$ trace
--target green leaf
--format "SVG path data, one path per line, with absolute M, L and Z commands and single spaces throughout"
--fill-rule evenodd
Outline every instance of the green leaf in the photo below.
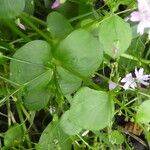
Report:
M 37 40 L 30 42 L 25 45 L 22 47 L 17 51 L 16 52 L 13 57 L 16 59 L 20 59 L 18 61 L 14 60 L 11 60 L 10 65 L 10 79 L 15 82 L 19 84 L 23 84 L 27 82 L 36 78 L 38 79 L 37 77 L 45 73 L 47 70 L 44 66 L 48 65 L 51 59 L 51 49 L 48 43 L 44 41 L 40 40 Z M 48 77 L 51 77 L 51 73 L 50 76 Z
M 50 46 L 47 42 L 40 40 L 36 40 L 26 44 L 17 51 L 16 52 L 13 57 L 16 59 L 20 59 L 18 61 L 14 60 L 11 60 L 10 65 L 10 79 L 15 82 L 22 85 L 27 83 L 26 88 L 26 92 L 24 96 L 25 96 L 24 103 L 27 107 L 29 109 L 34 110 L 32 109 L 38 110 L 45 107 L 48 102 L 49 98 L 48 99 L 48 94 L 50 97 L 50 94 L 48 90 L 44 90 L 47 88 L 50 81 L 52 77 L 53 73 L 51 69 L 47 69 L 46 66 L 50 63 L 51 59 L 51 50 Z
M 54 54 L 55 58 L 64 66 L 67 68 L 69 68 L 77 72 L 81 75 L 85 77 L 87 77 L 93 74 L 97 69 L 101 63 L 103 58 L 103 53 L 101 49 L 100 51 L 100 48 L 98 40 L 89 33 L 86 31 L 82 29 L 81 29 L 73 31 L 69 36 L 68 34 L 67 38 L 62 41 L 56 50 L 56 51 Z
M 43 108 L 48 104 L 50 98 L 51 92 L 50 94 L 49 89 L 43 88 L 41 89 L 30 91 L 26 94 L 24 101 L 23 101 L 25 106 L 30 110 L 39 110 Z
M 147 100 L 143 102 L 139 107 L 137 112 L 136 117 L 137 122 L 146 124 L 150 123 L 150 100 Z
M 4 144 L 6 147 L 10 147 L 15 146 L 22 142 L 23 140 L 24 133 L 22 129 L 22 126 L 18 124 L 14 125 L 14 126 L 9 128 L 5 134 L 4 137 Z
M 103 47 L 104 52 L 110 56 L 114 58 L 116 58 L 120 56 L 120 55 L 126 51 L 129 46 L 131 42 L 132 36 L 132 32 L 130 27 L 128 23 L 126 23 L 123 19 L 116 15 L 115 15 L 106 19 L 100 24 L 99 29 L 99 40 Z
M 36 150 L 71 150 L 71 141 L 68 135 L 65 133 L 63 131 L 60 127 L 60 126 L 59 122 L 54 122 L 56 123 L 50 123 L 44 131 L 41 136 L 38 144 L 36 148 Z
M 87 87 L 83 87 L 76 93 L 73 99 L 69 113 L 69 117 L 68 118 L 71 122 L 80 127 L 83 129 L 96 130 L 102 129 L 108 125 L 111 121 L 113 114 L 113 103 L 109 96 L 106 92 L 93 90 Z
M 75 135 L 79 133 L 82 129 L 69 121 L 68 117 L 69 115 L 69 111 L 66 111 L 62 116 L 60 121 L 60 125 L 61 127 L 64 131 L 66 133 L 69 135 Z
M 57 67 L 58 77 L 58 82 L 62 92 L 64 95 L 70 94 L 74 92 L 78 89 L 81 84 L 82 80 L 81 82 L 81 79 L 71 74 L 66 70 L 61 67 Z
M 116 130 L 115 130 L 113 131 L 112 131 L 110 136 L 110 140 L 113 145 L 116 144 L 122 144 L 124 142 L 125 138 L 121 133 L 122 132 L 120 132 Z
M 25 7 L 24 11 L 28 13 L 29 14 L 33 15 L 34 11 L 35 3 L 34 5 L 34 0 L 25 0 Z
M 25 5 L 25 0 L 0 0 L 0 19 L 7 19 L 14 18 L 20 14 L 24 9 Z
M 50 30 L 51 35 L 55 38 L 63 38 L 67 36 L 73 29 L 73 28 L 67 19 L 61 14 L 57 12 L 53 12 L 49 14 L 47 18 L 48 30 L 49 32 Z
M 134 38 L 131 43 L 131 44 L 128 49 L 126 53 L 139 59 L 140 60 L 143 56 L 143 55 L 145 48 L 145 44 L 144 46 L 143 42 L 141 38 Z M 133 70 L 134 70 L 135 66 L 138 66 L 139 65 L 139 61 L 136 61 L 122 57 L 120 57 L 119 62 L 120 66 L 119 64 L 120 72 L 121 72 L 123 76 L 124 74 L 125 73 L 121 70 L 124 68 L 125 69 L 127 68 L 129 72 Z

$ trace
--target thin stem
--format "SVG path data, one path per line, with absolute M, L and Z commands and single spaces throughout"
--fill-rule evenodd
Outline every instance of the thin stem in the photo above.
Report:
M 27 118 L 30 123 L 30 116 L 27 111 L 22 104 L 21 107 L 22 111 Z
M 98 90 L 102 90 L 102 88 L 98 86 L 98 85 L 91 81 L 91 79 L 89 79 L 89 78 L 82 75 L 76 71 L 64 65 L 59 61 L 54 59 L 53 62 L 54 64 L 55 62 L 56 66 L 60 66 L 64 68 L 64 69 L 68 71 L 72 74 L 78 77 L 83 80 L 86 84 L 90 85 L 94 88 Z
M 46 73 L 48 73 L 46 72 L 50 70 L 47 70 L 47 71 L 41 74 L 33 79 L 32 79 L 29 81 L 25 83 L 20 87 L 16 90 L 5 97 L 1 100 L 0 101 L 0 105 L 5 102 L 6 102 L 8 98 L 19 92 L 21 90 L 26 86 L 35 80 L 39 78 L 45 74 Z
M 0 75 L 0 79 L 1 79 L 11 84 L 18 86 L 20 86 L 20 84 L 18 84 L 8 79 L 1 76 Z
M 140 59 L 140 60 L 137 58 L 131 55 L 127 54 L 123 54 L 120 56 L 131 60 L 137 61 L 141 61 L 142 63 L 150 65 L 150 60 Z
M 13 41 L 12 41 L 8 44 L 14 44 L 18 42 L 24 42 L 23 38 L 18 38 L 20 39 L 17 39 Z M 37 33 L 30 33 L 30 35 L 26 35 L 30 38 L 37 35 Z
M 11 60 L 16 61 L 18 62 L 27 64 L 32 65 L 36 65 L 40 67 L 44 67 L 46 69 L 50 69 L 50 68 L 45 66 L 41 64 L 35 63 L 29 61 L 23 60 L 17 58 L 6 56 L 2 54 L 1 57 Z
M 23 115 L 21 111 L 21 103 L 19 102 L 20 100 L 16 102 L 17 112 L 18 112 L 19 118 L 23 128 L 27 142 L 29 148 L 33 147 L 32 146 L 30 138 L 27 132 L 27 130 L 24 120 Z
M 7 22 L 6 25 L 14 32 L 21 37 L 27 42 L 30 42 L 32 40 L 30 38 L 21 31 L 15 26 L 13 22 Z
M 90 149 L 93 149 L 81 136 L 77 134 L 78 138 Z
M 44 21 L 40 19 L 30 15 L 24 12 L 22 14 L 27 17 L 36 22 L 40 24 L 40 25 L 47 26 L 47 23 Z
M 20 16 L 25 23 L 27 24 L 40 35 L 46 40 L 50 43 L 53 44 L 53 40 L 50 39 L 49 36 L 48 36 L 35 26 L 30 20 L 29 18 L 28 20 L 28 17 L 26 15 L 22 14 Z
M 125 106 L 121 103 L 118 99 L 114 98 L 115 102 L 121 107 L 128 112 L 131 116 L 135 116 L 134 113 L 133 113 Z

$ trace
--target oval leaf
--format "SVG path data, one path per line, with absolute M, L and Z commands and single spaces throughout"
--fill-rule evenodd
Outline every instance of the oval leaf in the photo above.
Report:
M 98 68 L 102 61 L 103 57 L 103 53 L 100 49 L 98 40 L 91 35 L 91 34 L 86 31 L 82 29 L 81 29 L 73 31 L 73 32 L 65 39 L 61 42 L 54 55 L 57 60 L 59 60 L 62 65 L 72 69 L 73 70 L 79 73 L 80 73 L 80 75 L 87 77 L 94 73 L 94 71 Z
M 60 126 L 59 122 L 54 122 L 56 123 L 50 123 L 44 131 L 41 136 L 38 144 L 36 148 L 36 150 L 55 150 L 59 149 L 64 150 L 70 150 L 71 148 L 71 141 L 68 135 L 65 133 L 63 131 L 60 127 Z
M 21 142 L 22 142 L 24 134 L 23 129 L 22 131 L 22 126 L 18 124 L 14 125 L 14 126 L 9 128 L 5 134 L 4 137 L 4 145 L 7 147 L 11 147 L 15 146 Z
M 35 109 L 37 110 L 41 108 L 44 108 L 48 102 L 49 98 L 48 96 L 49 94 L 48 90 L 45 90 L 47 87 L 52 77 L 53 73 L 51 69 L 48 70 L 44 67 L 50 62 L 51 58 L 51 49 L 48 43 L 44 41 L 38 40 L 27 43 L 15 53 L 13 57 L 20 60 L 21 61 L 11 60 L 10 65 L 10 79 L 15 82 L 22 85 L 27 83 L 26 88 L 26 92 L 24 96 L 25 98 L 24 102 L 27 107 L 27 108 L 32 110 Z
M 49 14 L 47 18 L 48 30 L 49 32 L 50 30 L 51 35 L 56 38 L 63 38 L 67 36 L 73 29 L 73 28 L 67 19 L 61 14 L 57 12 L 53 12 Z
M 95 130 L 103 129 L 105 127 L 109 124 L 112 118 L 113 114 L 113 104 L 107 93 L 102 91 L 98 91 L 91 89 L 87 87 L 84 87 L 77 92 L 73 99 L 73 100 L 69 113 L 69 120 L 76 125 L 84 129 Z
M 120 56 L 120 55 L 126 51 L 129 46 L 131 42 L 132 36 L 132 32 L 129 24 L 124 21 L 123 19 L 116 15 L 115 15 L 111 17 L 107 19 L 106 19 L 100 24 L 99 29 L 99 40 L 103 47 L 104 52 L 110 56 L 114 58 L 116 58 Z
M 0 19 L 5 19 L 10 18 L 8 19 L 13 18 L 17 16 L 24 10 L 25 4 L 25 0 L 0 0 Z
M 68 134 L 69 135 L 75 135 L 79 133 L 82 129 L 79 127 L 70 122 L 68 118 L 69 114 L 69 111 L 66 111 L 62 116 L 60 123 L 61 128 L 65 131 L 64 132 Z
M 66 70 L 61 67 L 57 67 L 58 77 L 58 82 L 62 92 L 64 95 L 70 94 L 74 92 L 78 89 L 81 84 L 82 80 L 79 78 L 71 74 Z
M 136 115 L 136 118 L 137 122 L 141 123 L 145 123 L 146 124 L 150 123 L 150 100 L 146 100 L 148 101 L 145 101 L 140 105 Z
M 11 60 L 10 65 L 10 79 L 15 82 L 19 84 L 23 84 L 38 77 L 38 76 L 47 71 L 44 66 L 45 66 L 50 62 L 51 58 L 51 49 L 48 43 L 44 41 L 40 40 L 37 40 L 30 42 L 25 45 L 18 50 L 14 55 L 13 57 L 16 59 L 18 59 L 22 61 Z

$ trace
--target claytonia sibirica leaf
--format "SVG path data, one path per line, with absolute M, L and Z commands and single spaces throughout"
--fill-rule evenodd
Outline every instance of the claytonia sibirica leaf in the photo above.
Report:
M 145 27 L 146 28 L 150 29 L 150 4 L 150 0 L 138 0 L 138 11 L 135 11 L 131 13 L 131 15 L 130 20 L 134 22 L 139 22 L 137 29 L 137 32 L 141 34 L 141 36 L 144 32 Z M 150 30 L 149 31 L 149 40 L 150 38 Z
M 139 83 L 144 85 L 147 86 L 149 85 L 148 80 L 150 80 L 150 75 L 146 74 L 147 75 L 142 74 L 144 73 L 144 69 L 142 68 L 141 67 L 138 71 L 137 68 L 135 68 L 136 81 Z
M 124 83 L 123 88 L 126 90 L 130 88 L 130 87 L 134 89 L 138 86 L 137 85 L 134 78 L 133 78 L 131 73 L 130 73 L 126 75 L 125 78 L 122 79 L 121 82 Z

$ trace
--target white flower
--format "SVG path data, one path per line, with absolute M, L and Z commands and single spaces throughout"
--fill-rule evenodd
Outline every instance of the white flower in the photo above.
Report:
M 21 23 L 18 24 L 19 28 L 21 28 L 22 30 L 26 30 L 26 27 Z
M 50 106 L 49 111 L 52 116 L 56 110 L 56 108 L 52 106 Z
M 135 68 L 135 73 L 137 82 L 146 86 L 148 86 L 149 85 L 148 80 L 150 80 L 150 75 L 146 75 L 148 74 L 145 75 L 142 73 L 144 73 L 144 69 L 142 68 L 141 67 L 138 71 L 137 68 Z
M 150 27 L 150 0 L 138 0 L 138 11 L 135 11 L 132 13 L 131 14 L 130 20 L 134 22 L 139 22 L 137 29 L 137 32 L 141 34 L 141 36 L 144 32 L 144 29 L 147 28 L 149 29 Z M 149 39 L 150 37 L 150 29 L 149 31 Z
M 25 31 L 26 29 L 25 25 L 22 24 L 19 18 L 17 19 L 16 19 L 15 23 L 17 24 L 19 28 Z
M 121 82 L 124 83 L 123 88 L 126 90 L 130 88 L 130 87 L 134 89 L 138 86 L 137 85 L 134 78 L 133 78 L 131 73 L 130 73 L 126 75 L 125 78 L 122 79 Z
M 83 137 L 87 135 L 89 132 L 89 130 L 85 130 L 87 131 L 83 132 L 81 136 Z

